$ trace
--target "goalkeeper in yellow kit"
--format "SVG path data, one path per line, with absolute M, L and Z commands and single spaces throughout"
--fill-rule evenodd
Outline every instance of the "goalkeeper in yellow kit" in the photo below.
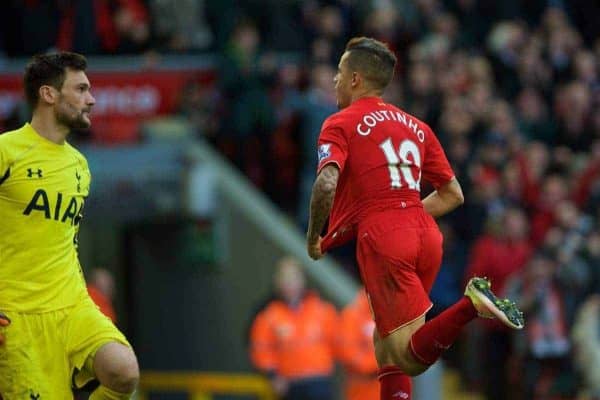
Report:
M 66 141 L 70 130 L 90 128 L 90 112 L 95 102 L 90 90 L 90 83 L 85 73 L 87 60 L 79 54 L 65 52 L 35 56 L 26 68 L 24 76 L 25 96 L 32 110 L 32 121 L 19 129 L 0 135 L 0 397 L 4 400 L 58 400 L 73 399 L 72 388 L 97 383 L 90 399 L 130 399 L 139 378 L 139 370 L 134 352 L 122 333 L 101 313 L 88 296 L 77 254 L 77 233 L 84 203 L 89 191 L 91 177 L 85 157 Z

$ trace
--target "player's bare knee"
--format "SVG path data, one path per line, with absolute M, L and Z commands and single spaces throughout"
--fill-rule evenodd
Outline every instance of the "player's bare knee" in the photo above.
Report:
M 107 344 L 100 348 L 95 357 L 94 366 L 97 378 L 100 380 L 101 384 L 115 391 L 122 393 L 132 393 L 135 389 L 139 380 L 139 369 L 136 357 L 132 349 L 119 343 L 113 342 Z
M 105 385 L 118 392 L 125 393 L 132 393 L 137 386 L 139 379 L 139 369 L 137 361 L 132 351 L 131 354 L 122 358 L 117 362 L 114 363 L 112 367 L 108 371 L 109 381 Z

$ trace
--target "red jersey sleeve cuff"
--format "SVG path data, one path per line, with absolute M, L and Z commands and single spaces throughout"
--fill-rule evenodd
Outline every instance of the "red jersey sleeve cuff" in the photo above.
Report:
M 435 184 L 434 187 L 436 190 L 440 187 L 445 185 L 449 183 L 454 179 L 457 177 L 454 175 L 453 175 L 448 179 L 446 180 L 441 183 Z
M 336 165 L 339 170 L 341 171 L 341 167 L 340 163 L 336 160 L 327 160 L 317 168 L 317 176 L 325 166 L 332 164 Z

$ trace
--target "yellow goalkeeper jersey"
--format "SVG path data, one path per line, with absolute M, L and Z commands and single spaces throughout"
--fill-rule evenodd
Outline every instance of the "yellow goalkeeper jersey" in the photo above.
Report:
M 35 313 L 55 310 L 74 305 L 87 296 L 85 285 L 77 253 L 77 234 L 85 198 L 89 192 L 91 177 L 85 157 L 78 151 L 66 142 L 62 145 L 56 144 L 39 135 L 28 123 L 23 128 L 0 135 L 0 310 L 10 310 Z

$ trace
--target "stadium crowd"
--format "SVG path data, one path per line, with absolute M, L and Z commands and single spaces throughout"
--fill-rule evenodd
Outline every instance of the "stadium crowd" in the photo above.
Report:
M 432 293 L 437 312 L 458 299 L 467 278 L 474 274 L 490 277 L 495 290 L 518 299 L 528 319 L 524 333 L 514 334 L 487 320 L 464 336 L 469 346 L 459 346 L 449 357 L 449 364 L 460 368 L 467 388 L 485 393 L 487 399 L 568 399 L 582 393 L 600 399 L 600 323 L 600 42 L 600 6 L 591 1 L 387 0 L 357 1 L 246 0 L 242 1 L 164 0 L 8 1 L 2 3 L 0 46 L 5 56 L 22 56 L 54 48 L 97 54 L 215 53 L 221 55 L 214 86 L 190 85 L 181 96 L 180 113 L 188 117 L 198 134 L 213 143 L 304 228 L 316 162 L 316 140 L 322 121 L 336 110 L 333 86 L 336 64 L 347 40 L 354 35 L 371 36 L 389 43 L 400 59 L 395 79 L 386 95 L 386 99 L 427 122 L 439 136 L 465 193 L 465 205 L 440 222 L 445 238 L 445 252 L 442 270 Z

